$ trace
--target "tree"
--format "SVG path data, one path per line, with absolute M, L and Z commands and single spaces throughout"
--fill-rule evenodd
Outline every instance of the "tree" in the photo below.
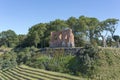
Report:
M 20 34 L 19 36 L 18 34 L 19 45 L 16 46 L 22 48 L 24 45 L 23 46 L 24 42 L 25 38 L 26 40 L 26 35 Z
M 6 52 L 0 56 L 0 69 L 7 69 L 15 67 L 17 65 L 16 58 L 17 58 L 16 54 L 12 51 L 10 52 Z
M 33 41 L 35 45 L 36 49 L 37 47 L 37 46 L 40 41 L 40 39 L 38 33 L 35 31 L 33 34 L 34 40 Z
M 74 34 L 76 33 L 74 32 L 77 32 L 78 21 L 79 20 L 74 17 L 70 17 L 66 22 L 69 28 L 71 28 Z
M 29 33 L 27 35 L 27 42 L 25 42 L 29 45 L 27 46 L 36 46 L 36 48 L 38 44 L 41 44 L 42 46 L 42 41 L 44 41 L 43 37 L 44 37 L 45 34 L 44 34 L 46 30 L 46 24 L 42 23 L 32 26 L 29 30 Z
M 49 30 L 52 31 L 59 31 L 63 29 L 68 28 L 68 26 L 65 22 L 64 20 L 56 19 L 55 21 L 51 21 L 49 25 Z
M 113 38 L 116 43 L 117 41 L 117 47 L 120 47 L 120 36 L 118 35 L 114 35 Z
M 99 25 L 96 30 L 97 36 L 102 38 L 102 42 L 103 46 L 104 47 L 108 46 L 106 44 L 106 37 L 108 32 L 107 27 L 105 21 L 101 21 L 99 24 Z M 102 34 L 103 33 L 105 34 Z
M 105 24 L 106 22 L 107 31 L 108 29 L 109 33 L 110 31 L 112 38 L 116 30 L 117 26 L 119 20 L 114 18 L 108 18 L 110 19 L 106 19 Z
M 107 36 L 107 39 L 106 40 L 107 46 L 111 47 L 113 45 L 113 41 L 111 36 Z
M 46 31 L 45 31 L 43 39 L 44 39 L 42 43 L 43 43 L 43 47 L 48 47 L 49 45 L 50 37 L 50 33 L 54 31 L 60 31 L 66 28 L 68 28 L 68 24 L 63 20 L 57 19 L 56 20 L 49 22 L 51 23 L 46 23 Z
M 97 18 L 91 17 L 80 16 L 79 19 L 79 29 L 77 30 L 81 30 L 84 34 L 85 33 L 88 38 L 89 38 L 91 44 L 92 42 L 93 44 L 94 38 L 96 33 L 95 32 L 96 28 L 98 27 L 99 21 Z
M 80 47 L 84 45 L 85 44 L 84 35 L 84 34 L 81 29 L 81 26 L 79 26 L 78 19 L 75 18 L 75 17 L 71 17 L 65 22 L 68 24 L 69 28 L 71 28 L 73 32 L 75 41 L 75 46 Z
M 8 31 L 4 31 L 0 33 L 1 40 L 2 42 L 1 41 L 2 44 L 0 45 L 6 45 L 8 47 L 15 47 L 18 43 L 18 38 L 16 33 L 12 30 L 6 30 Z
M 116 29 L 116 25 L 115 27 L 116 23 L 117 25 L 118 19 L 107 19 L 105 20 L 100 22 L 99 25 L 96 30 L 97 35 L 102 38 L 103 46 L 104 47 L 108 46 L 106 44 L 106 39 L 108 32 L 110 32 L 112 37 L 113 37 L 113 35 Z

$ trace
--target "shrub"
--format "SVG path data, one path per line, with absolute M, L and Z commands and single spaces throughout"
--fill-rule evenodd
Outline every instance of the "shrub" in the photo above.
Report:
M 86 47 L 79 49 L 81 50 L 78 50 L 77 54 L 76 52 L 76 57 L 75 57 L 69 61 L 68 66 L 69 69 L 71 73 L 77 75 L 81 75 L 82 74 L 84 76 L 91 76 L 93 73 L 95 69 L 95 64 L 94 66 L 95 62 L 95 59 L 97 59 L 97 55 L 96 54 L 98 53 L 98 49 L 93 47 L 92 45 L 88 44 L 86 45 L 84 46 Z
M 16 58 L 16 54 L 13 52 L 7 52 L 5 53 L 0 56 L 0 69 L 3 69 L 1 70 L 5 69 L 4 70 L 7 69 L 15 67 L 17 65 Z

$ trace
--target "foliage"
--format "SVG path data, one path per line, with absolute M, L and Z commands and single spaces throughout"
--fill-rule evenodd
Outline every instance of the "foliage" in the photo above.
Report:
M 0 69 L 8 69 L 16 66 L 17 64 L 16 59 L 17 55 L 13 52 L 7 52 L 3 54 L 0 56 Z
M 106 47 L 107 45 L 106 38 L 109 36 L 106 34 L 110 33 L 110 37 L 114 38 L 113 37 L 116 30 L 117 26 L 119 20 L 114 18 L 109 18 L 105 20 L 101 21 L 100 22 L 97 18 L 93 17 L 80 16 L 79 18 L 73 17 L 68 18 L 67 20 L 63 20 L 57 19 L 53 21 L 51 21 L 47 23 L 41 23 L 34 25 L 28 30 L 28 34 L 24 35 L 18 35 L 13 31 L 12 30 L 2 31 L 0 34 L 0 46 L 20 48 L 30 47 L 34 46 L 38 48 L 40 48 L 49 47 L 50 35 L 52 31 L 60 31 L 66 29 L 71 28 L 75 37 L 74 36 L 75 42 L 75 46 L 78 47 L 84 46 L 84 44 L 89 43 L 96 45 L 102 46 L 101 45 L 99 42 L 101 41 L 100 38 L 102 38 L 102 43 L 103 47 Z
M 0 33 L 0 46 L 5 45 L 3 46 L 10 47 L 15 47 L 18 43 L 18 39 L 17 35 L 14 31 L 10 30 L 6 30 L 8 31 L 4 31 Z
M 37 48 L 34 47 L 21 49 L 15 51 L 7 52 L 1 55 L 0 56 L 0 69 L 4 70 L 8 69 L 13 68 L 17 65 L 23 64 L 36 68 L 43 69 L 51 71 L 66 73 L 68 73 L 74 75 L 85 77 L 97 80 L 108 80 L 110 79 L 115 80 L 120 78 L 119 75 L 120 75 L 119 71 L 120 63 L 119 64 L 120 58 L 120 53 L 119 55 L 120 49 L 118 48 L 97 48 L 93 46 L 88 44 L 79 50 L 78 51 L 77 53 L 73 55 L 69 54 L 66 54 L 63 50 L 59 49 L 54 51 L 49 50 L 48 52 L 43 54 L 44 53 L 39 52 Z
M 96 62 L 96 64 L 97 70 L 96 68 L 97 73 L 94 74 L 93 77 L 95 80 L 111 80 L 109 79 L 114 80 L 118 80 L 120 77 L 119 78 L 120 72 L 118 71 L 120 71 L 119 67 L 120 65 L 119 60 L 120 62 L 120 54 L 119 53 L 120 49 L 116 48 L 100 48 L 100 50 L 98 54 L 99 58 Z
M 69 70 L 74 74 L 77 75 L 81 75 L 86 76 L 86 75 L 90 77 L 92 74 L 93 76 L 93 74 L 95 71 L 95 61 L 97 58 L 98 49 L 94 48 L 92 45 L 88 44 L 83 48 L 81 49 L 76 53 L 76 57 L 75 57 L 69 61 L 68 66 Z
M 101 21 L 100 21 L 96 18 L 92 17 L 80 16 L 79 18 L 71 17 L 67 20 L 63 20 L 57 19 L 48 23 L 41 23 L 34 25 L 29 29 L 28 34 L 24 35 L 17 35 L 14 31 L 10 30 L 4 31 L 0 33 L 0 47 L 8 48 L 13 48 L 13 50 L 9 51 L 10 52 L 2 50 L 3 52 L 0 56 L 0 70 L 4 70 L 12 68 L 16 66 L 17 65 L 24 64 L 33 67 L 53 71 L 65 73 L 87 77 L 97 80 L 108 80 L 110 79 L 115 80 L 119 79 L 120 71 L 119 66 L 120 68 L 120 53 L 119 55 L 120 49 L 108 48 L 99 48 L 98 50 L 97 46 L 104 46 L 102 47 L 111 46 L 115 46 L 119 47 L 120 45 L 119 41 L 120 43 L 119 35 L 114 35 L 119 20 L 114 18 L 109 18 L 105 20 Z M 51 50 L 46 51 L 45 55 L 36 48 L 42 48 L 47 47 L 49 46 L 50 34 L 53 31 L 59 31 L 67 28 L 71 28 L 73 31 L 75 38 L 75 46 L 77 47 L 81 47 L 76 54 L 73 55 L 65 53 L 65 51 L 61 49 L 55 50 L 54 52 Z M 110 32 L 110 36 L 106 35 Z M 89 43 L 91 44 L 86 45 L 84 44 Z
M 31 63 L 26 64 L 32 67 L 44 69 L 52 71 L 63 72 L 68 72 L 67 67 L 66 69 L 66 65 L 72 57 L 73 57 L 75 56 L 68 55 L 64 56 L 66 55 L 63 53 L 57 53 L 60 51 L 55 51 L 57 52 L 50 54 L 52 53 L 44 54 L 39 53 L 34 55 L 33 56 L 31 59 Z

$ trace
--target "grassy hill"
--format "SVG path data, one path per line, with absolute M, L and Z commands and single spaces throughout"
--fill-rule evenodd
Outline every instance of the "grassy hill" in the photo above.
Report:
M 3 80 L 39 80 L 37 79 L 42 80 L 85 80 L 87 77 L 87 79 L 98 80 L 120 80 L 120 48 L 99 48 L 97 53 L 93 54 L 94 49 L 86 49 L 84 53 L 79 55 L 80 56 L 74 56 L 70 55 L 64 56 L 57 55 L 54 57 L 50 58 L 49 56 L 45 55 L 40 55 L 40 53 L 37 53 L 29 59 L 33 62 L 29 62 L 31 63 L 30 65 L 27 61 L 25 64 L 14 68 L 10 67 L 10 68 L 5 66 L 10 66 L 9 65 L 10 61 L 14 61 L 13 57 L 11 57 L 15 54 L 7 55 L 10 53 L 8 53 L 3 56 L 1 56 L 1 61 L 4 62 L 2 66 L 0 67 L 7 67 L 2 69 L 5 71 L 0 71 L 0 80 L 2 79 Z M 23 54 L 27 53 L 25 50 L 24 53 L 20 53 L 24 56 Z M 77 76 L 72 76 L 67 74 L 70 74 L 76 75 Z M 60 73 L 57 72 L 61 72 L 68 73 L 66 74 Z M 58 63 L 56 67 L 56 62 Z M 50 64 L 45 64 L 45 63 L 49 63 Z M 4 69 L 8 69 L 9 70 L 4 70 Z M 46 70 L 50 70 L 51 71 L 46 71 Z M 52 72 L 52 71 L 56 71 L 56 72 Z M 73 74 L 73 72 L 75 73 L 77 74 Z M 2 61 L 2 59 L 3 59 L 5 60 Z M 13 62 L 10 63 L 13 64 Z M 7 57 L 8 59 L 5 58 Z M 14 58 L 17 59 L 19 58 Z M 28 61 L 30 60 L 25 60 Z M 14 66 L 16 65 L 11 65 Z M 24 66 L 27 65 L 29 66 Z M 27 67 L 30 66 L 32 67 Z M 38 68 L 40 69 L 35 69 Z M 78 76 L 80 77 L 75 77 Z M 21 60 L 21 57 L 20 58 Z M 7 62 L 7 65 L 6 64 Z
M 95 80 L 120 80 L 120 48 L 101 48 L 99 53 L 97 54 L 98 56 L 98 58 L 99 59 L 95 60 L 96 62 L 96 66 L 95 64 L 96 69 L 96 73 L 94 73 L 94 76 L 93 74 Z
M 32 68 L 24 65 L 20 65 L 22 66 L 19 66 L 15 68 L 4 71 L 1 71 L 0 74 L 0 80 L 86 80 L 84 79 L 79 77 L 73 76 L 66 74 L 59 73 L 55 72 L 48 71 L 40 69 Z

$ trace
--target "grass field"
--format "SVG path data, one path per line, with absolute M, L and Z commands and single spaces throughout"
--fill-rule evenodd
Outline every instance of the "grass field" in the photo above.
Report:
M 0 71 L 0 80 L 87 80 L 79 77 L 73 76 L 66 74 L 59 73 L 55 72 L 47 71 L 40 69 L 33 68 L 23 65 L 20 66 L 9 70 L 4 71 Z

